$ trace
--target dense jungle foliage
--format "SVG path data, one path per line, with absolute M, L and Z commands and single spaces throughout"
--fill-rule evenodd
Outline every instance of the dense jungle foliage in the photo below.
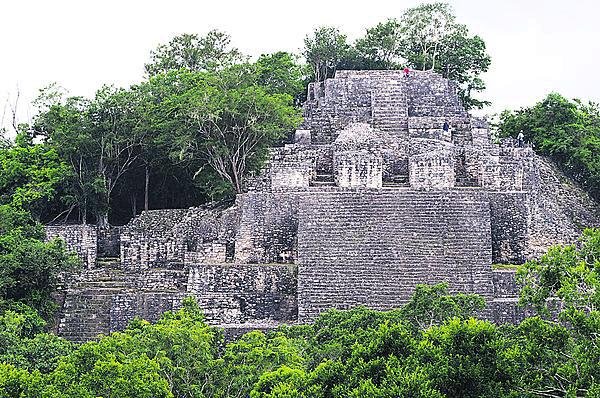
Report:
M 0 317 L 0 397 L 254 397 L 429 397 L 600 397 L 600 230 L 587 230 L 577 246 L 554 247 L 539 260 L 526 263 L 517 271 L 523 286 L 521 301 L 539 312 L 516 325 L 496 325 L 477 318 L 485 304 L 481 297 L 466 294 L 448 295 L 447 285 L 418 286 L 411 300 L 398 310 L 380 312 L 361 307 L 346 311 L 332 310 L 321 314 L 313 324 L 283 327 L 267 333 L 253 331 L 225 344 L 221 332 L 205 323 L 201 312 L 193 300 L 187 298 L 179 311 L 165 313 L 155 325 L 142 320 L 133 320 L 126 330 L 78 346 L 43 331 L 44 321 L 32 310 L 24 306 L 6 309 Z M 550 303 L 552 315 L 546 307 Z

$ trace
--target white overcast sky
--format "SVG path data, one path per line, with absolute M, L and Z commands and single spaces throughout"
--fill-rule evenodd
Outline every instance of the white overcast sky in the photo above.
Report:
M 280 50 L 299 52 L 306 34 L 319 25 L 335 25 L 353 39 L 363 34 L 365 29 L 389 17 L 399 17 L 403 10 L 422 2 L 407 0 L 293 0 L 196 0 L 146 1 L 120 0 L 87 1 L 83 0 L 0 0 L 0 118 L 7 98 L 14 100 L 15 93 L 20 90 L 19 116 L 23 122 L 35 112 L 28 103 L 37 95 L 37 89 L 55 81 L 74 95 L 91 96 L 102 84 L 129 85 L 143 79 L 143 64 L 148 60 L 150 50 L 179 33 L 204 33 L 214 28 L 228 32 L 232 37 L 234 45 L 248 55 L 255 56 Z M 450 0 L 458 19 L 485 40 L 492 59 L 491 69 L 484 77 L 488 87 L 483 96 L 494 103 L 488 112 L 531 105 L 553 90 L 567 96 L 600 102 L 600 0 L 507 0 L 497 1 L 475 0 Z

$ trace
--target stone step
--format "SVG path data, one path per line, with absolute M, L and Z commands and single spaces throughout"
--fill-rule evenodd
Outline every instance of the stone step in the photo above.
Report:
M 409 183 L 393 182 L 383 182 L 382 185 L 382 187 L 387 188 L 410 188 L 410 184 Z
M 312 181 L 325 182 L 332 182 L 334 181 L 334 177 L 333 174 L 317 174 L 315 180 Z
M 336 186 L 334 181 L 312 181 L 310 184 L 310 186 L 317 187 L 332 186 Z
M 400 184 L 408 183 L 409 181 L 409 176 L 407 175 L 402 174 L 400 175 L 394 175 L 390 176 L 384 180 L 384 185 L 386 182 L 391 183 L 402 183 Z

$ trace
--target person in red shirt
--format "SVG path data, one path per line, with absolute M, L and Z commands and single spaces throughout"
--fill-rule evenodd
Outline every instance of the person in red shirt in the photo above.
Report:
M 410 71 L 408 67 L 406 67 L 402 70 L 404 71 L 404 75 L 405 77 L 409 77 L 409 75 Z

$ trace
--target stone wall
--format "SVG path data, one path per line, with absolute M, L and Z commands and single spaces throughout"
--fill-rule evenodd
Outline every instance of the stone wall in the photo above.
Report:
M 265 169 L 269 175 L 271 183 L 271 188 L 276 190 L 281 189 L 292 189 L 308 187 L 311 180 L 314 176 L 316 172 L 316 151 L 309 146 L 293 144 L 284 147 L 274 148 L 271 153 L 271 157 L 268 168 Z
M 284 322 L 295 322 L 297 318 L 297 270 L 295 265 L 271 264 L 234 264 L 226 266 L 218 265 L 197 265 L 190 268 L 188 283 L 188 293 L 194 296 L 203 310 L 208 322 L 215 324 L 238 324 L 250 322 L 256 323 L 264 320 Z
M 86 268 L 91 268 L 95 266 L 98 252 L 98 235 L 97 228 L 93 225 L 49 225 L 45 227 L 46 236 L 48 240 L 59 238 L 65 241 L 67 249 L 76 253 Z
M 183 262 L 183 252 L 180 244 L 170 237 L 170 233 L 176 224 L 182 220 L 186 213 L 186 209 L 169 209 L 167 210 L 155 210 L 145 211 L 124 227 L 121 236 L 121 264 L 124 269 L 139 270 L 164 264 L 171 260 Z
M 276 192 L 272 193 L 266 192 L 252 192 L 238 196 L 237 206 L 239 207 L 241 216 L 238 233 L 235 242 L 235 263 L 289 263 L 294 261 L 296 254 L 296 233 L 298 226 L 298 195 L 294 193 Z
M 262 324 L 270 327 L 281 322 L 295 322 L 297 318 L 297 270 L 294 264 L 236 264 L 194 265 L 184 266 L 173 264 L 163 268 L 155 268 L 134 272 L 108 267 L 86 270 L 71 282 L 67 290 L 58 329 L 59 335 L 74 341 L 85 341 L 113 331 L 122 330 L 135 317 L 155 321 L 166 311 L 179 308 L 183 299 L 189 295 L 196 298 L 210 324 L 239 324 L 252 323 L 257 327 Z
M 501 299 L 517 299 L 519 296 L 520 287 L 518 285 L 516 281 L 515 275 L 516 271 L 515 269 L 494 269 L 492 273 L 493 278 L 494 292 L 494 298 Z
M 575 242 L 585 227 L 600 227 L 600 206 L 576 184 L 560 172 L 555 165 L 543 157 L 535 156 L 532 169 L 527 177 L 528 181 L 528 187 L 531 193 L 528 198 L 528 206 L 530 210 L 530 217 L 528 221 L 528 229 L 529 257 L 535 257 L 545 252 L 551 244 L 567 244 Z
M 303 322 L 311 320 L 319 313 L 329 308 L 347 308 L 364 304 L 376 309 L 391 309 L 405 303 L 412 293 L 416 284 L 448 281 L 452 291 L 474 292 L 492 298 L 490 216 L 488 202 L 469 193 L 451 192 L 422 192 L 406 190 L 395 191 L 330 192 L 304 196 L 302 201 L 298 237 L 298 264 L 299 320 Z
M 382 156 L 373 153 L 366 150 L 359 150 L 357 151 L 351 151 L 335 152 L 334 157 L 335 181 L 337 186 L 345 188 L 365 187 L 368 188 L 381 188 L 382 184 L 383 167 Z
M 492 262 L 498 264 L 521 264 L 528 258 L 528 225 L 529 215 L 528 199 L 529 195 L 525 192 L 491 192 L 489 196 L 491 215 L 492 251 Z
M 450 80 L 442 78 L 437 74 L 429 71 L 425 72 L 412 71 L 410 77 L 406 79 L 409 105 L 408 112 L 408 116 L 426 116 L 449 117 L 454 116 L 463 117 L 467 117 L 467 114 L 460 102 L 457 92 L 458 85 Z
M 98 257 L 111 258 L 118 258 L 120 255 L 120 238 L 122 230 L 122 227 L 118 226 L 110 226 L 106 227 L 97 227 L 97 231 L 98 241 L 97 245 L 98 247 Z
M 58 334 L 72 341 L 86 341 L 101 334 L 124 329 L 133 318 L 138 317 L 151 321 L 157 320 L 164 311 L 179 308 L 182 299 L 186 296 L 187 270 L 173 268 L 167 268 L 147 270 L 143 273 L 129 272 L 106 266 L 102 268 L 85 270 L 72 281 L 65 292 L 65 299 L 58 328 Z
M 409 161 L 409 179 L 411 187 L 417 189 L 445 189 L 454 187 L 456 181 L 455 168 L 455 157 L 453 152 L 448 150 L 441 150 L 437 151 L 432 151 L 410 156 Z
M 532 316 L 536 313 L 530 308 L 523 308 L 518 305 L 519 292 L 520 288 L 516 282 L 514 269 L 497 269 L 493 271 L 494 295 L 494 300 L 486 304 L 492 310 L 493 316 L 491 320 L 498 324 L 502 324 L 506 323 L 517 324 L 528 316 Z
M 226 208 L 226 205 L 212 203 L 202 207 L 186 209 L 157 210 L 145 211 L 122 229 L 121 238 L 121 264 L 124 269 L 133 271 L 146 269 L 152 267 L 160 267 L 170 263 L 185 263 L 186 257 L 200 259 L 204 255 L 209 256 L 211 262 L 218 261 L 213 257 L 218 253 L 227 253 L 227 247 L 234 245 L 234 237 L 237 233 L 238 215 L 236 207 Z M 229 260 L 225 254 L 219 261 L 233 261 L 232 255 Z M 187 252 L 197 252 L 191 255 Z

